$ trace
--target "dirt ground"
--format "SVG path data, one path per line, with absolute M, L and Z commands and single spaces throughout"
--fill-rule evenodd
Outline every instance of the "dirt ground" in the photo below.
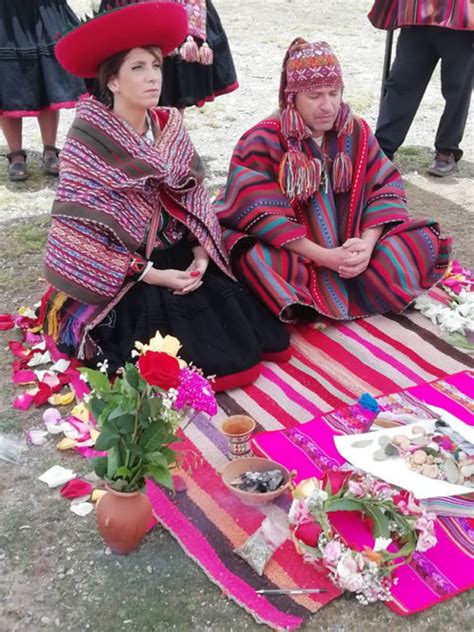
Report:
M 0 632 L 48 632 L 61 629 L 76 632 L 195 630 L 205 632 L 261 629 L 248 614 L 224 597 L 164 530 L 157 528 L 149 534 L 139 552 L 124 558 L 108 554 L 95 527 L 93 514 L 81 519 L 68 510 L 68 503 L 36 478 L 51 465 L 60 464 L 86 476 L 90 469 L 88 462 L 74 455 L 56 452 L 52 438 L 45 446 L 28 448 L 18 465 L 0 461 Z M 372 29 L 366 18 L 371 0 L 331 0 L 215 0 L 230 40 L 241 88 L 200 110 L 187 111 L 185 118 L 194 141 L 207 166 L 209 186 L 213 190 L 223 183 L 232 147 L 242 132 L 276 107 L 280 63 L 290 41 L 297 36 L 330 41 L 338 54 L 345 70 L 346 98 L 374 126 L 377 113 L 385 35 Z M 36 121 L 25 121 L 24 146 L 28 151 L 31 177 L 26 183 L 12 184 L 6 179 L 6 147 L 0 138 L 0 313 L 12 311 L 23 304 L 33 305 L 42 292 L 41 258 L 56 181 L 42 175 L 39 160 L 41 148 Z M 465 155 L 458 174 L 439 181 L 424 174 L 432 156 L 432 143 L 443 104 L 436 73 L 397 162 L 404 174 L 412 215 L 432 215 L 440 221 L 444 233 L 454 236 L 454 256 L 466 265 L 474 267 L 472 187 L 474 172 L 474 132 L 471 116 L 463 144 Z M 350 598 L 341 598 L 316 614 L 302 629 L 336 632 L 388 629 L 427 632 L 473 629 L 474 611 L 471 595 L 464 594 L 425 613 L 402 620 L 381 604 L 363 607 Z M 10 357 L 7 347 L 8 334 L 2 334 L 0 341 L 0 433 L 23 438 L 27 430 L 41 425 L 41 411 L 21 412 L 11 409 L 15 391 L 11 382 Z M 60 145 L 74 114 L 70 111 L 61 114 Z M 71 0 L 70 5 L 79 13 L 90 10 L 90 0 Z

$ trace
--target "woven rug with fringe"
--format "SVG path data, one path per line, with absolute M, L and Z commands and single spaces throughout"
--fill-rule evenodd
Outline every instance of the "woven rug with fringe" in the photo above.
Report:
M 325 327 L 298 326 L 292 332 L 292 358 L 285 364 L 266 363 L 259 379 L 248 387 L 219 395 L 219 413 L 212 421 L 200 419 L 187 428 L 183 446 L 186 451 L 198 453 L 203 463 L 184 474 L 188 490 L 172 497 L 153 484 L 147 484 L 156 517 L 175 537 L 188 555 L 196 561 L 212 581 L 258 620 L 274 628 L 295 629 L 308 617 L 340 594 L 323 574 L 303 562 L 289 540 L 274 553 L 261 578 L 232 550 L 244 543 L 267 515 L 277 521 L 287 514 L 290 499 L 282 497 L 275 503 L 260 508 L 246 507 L 223 486 L 219 473 L 227 461 L 227 445 L 219 425 L 230 414 L 248 414 L 257 421 L 257 445 L 272 458 L 283 463 L 288 456 L 287 447 L 268 447 L 273 438 L 299 428 L 332 412 L 331 419 L 343 419 L 345 407 L 355 402 L 362 393 L 367 392 L 376 397 L 403 392 L 460 373 L 468 379 L 470 374 L 464 371 L 474 368 L 474 361 L 465 351 L 455 348 L 441 338 L 439 328 L 418 312 L 410 310 L 401 315 L 376 316 L 347 323 L 332 323 Z M 466 564 L 466 573 L 458 575 L 457 580 L 441 576 L 435 564 L 421 561 L 417 572 L 425 591 L 419 599 L 398 599 L 393 608 L 402 615 L 431 606 L 466 589 L 473 579 L 466 576 L 472 566 L 474 531 L 473 519 L 445 518 L 443 530 L 443 553 L 448 556 L 454 554 L 460 564 Z M 326 593 L 311 595 L 264 596 L 255 593 L 258 588 L 320 587 L 328 589 Z M 463 392 L 464 400 L 472 405 L 472 391 Z M 302 460 L 297 458 L 290 468 L 302 467 Z M 455 406 L 456 394 L 444 394 Z M 317 475 L 314 464 L 312 471 L 307 462 L 305 476 L 309 471 Z M 402 593 L 410 593 L 410 586 L 404 583 Z M 324 424 L 325 428 L 334 432 L 334 425 Z M 346 432 L 342 423 L 336 431 Z

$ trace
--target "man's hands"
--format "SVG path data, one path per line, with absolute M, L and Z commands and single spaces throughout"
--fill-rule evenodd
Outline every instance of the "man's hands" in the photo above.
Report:
M 176 295 L 184 295 L 196 290 L 203 284 L 202 280 L 209 263 L 209 258 L 206 252 L 200 245 L 192 249 L 194 258 L 187 270 L 183 271 L 172 269 L 159 270 L 152 267 L 143 277 L 142 280 L 147 283 L 152 285 L 156 285 L 167 288 Z

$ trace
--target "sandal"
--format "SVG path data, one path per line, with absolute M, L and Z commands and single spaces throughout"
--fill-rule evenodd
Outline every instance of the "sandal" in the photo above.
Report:
M 26 163 L 26 154 L 24 150 L 17 150 L 7 154 L 7 158 L 9 162 L 8 170 L 10 181 L 23 181 L 27 179 L 29 174 L 28 173 Z M 21 161 L 13 161 L 12 159 L 20 156 L 24 159 Z
M 54 146 L 48 145 L 44 145 L 42 162 L 43 164 L 43 170 L 46 174 L 53 175 L 59 175 L 59 150 Z M 46 157 L 45 155 L 47 151 L 50 154 Z

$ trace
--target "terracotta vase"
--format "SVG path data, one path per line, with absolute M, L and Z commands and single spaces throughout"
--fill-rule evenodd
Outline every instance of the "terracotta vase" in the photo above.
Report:
M 126 554 L 138 549 L 147 531 L 148 526 L 152 518 L 152 511 L 150 502 L 147 496 L 139 491 L 127 493 L 118 492 L 107 486 L 107 492 L 101 499 L 97 506 L 96 513 L 99 531 L 105 542 L 114 553 Z

